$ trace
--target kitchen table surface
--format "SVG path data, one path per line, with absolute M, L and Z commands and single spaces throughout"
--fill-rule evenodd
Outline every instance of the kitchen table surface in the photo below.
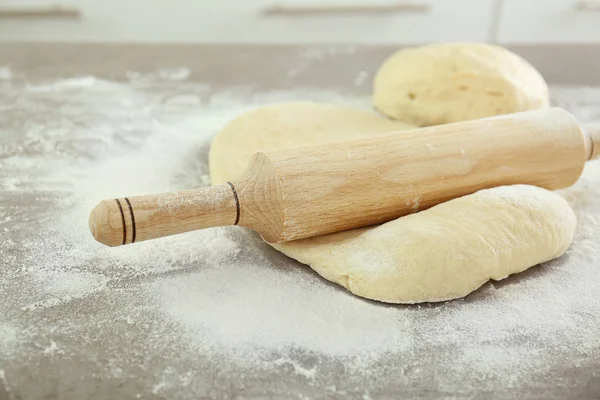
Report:
M 195 348 L 194 337 L 203 335 L 210 325 L 189 327 L 184 339 L 175 312 L 152 304 L 164 292 L 169 279 L 193 280 L 195 275 L 210 269 L 211 260 L 199 262 L 193 248 L 171 256 L 169 265 L 153 266 L 152 254 L 144 261 L 118 262 L 118 253 L 82 254 L 98 245 L 82 233 L 76 241 L 66 227 L 80 225 L 69 211 L 79 203 L 75 186 L 102 181 L 101 171 L 81 173 L 118 153 L 126 156 L 149 137 L 147 132 L 169 127 L 176 135 L 187 129 L 173 118 L 188 112 L 190 93 L 198 94 L 201 104 L 223 102 L 219 110 L 228 108 L 222 93 L 236 94 L 256 104 L 294 97 L 327 101 L 329 97 L 368 100 L 373 74 L 395 46 L 346 46 L 131 45 L 0 43 L 0 357 L 0 399 L 243 398 L 494 398 L 527 399 L 600 398 L 600 304 L 590 285 L 600 281 L 600 235 L 598 162 L 588 167 L 579 186 L 565 193 L 580 220 L 575 242 L 567 255 L 496 284 L 488 284 L 464 300 L 420 306 L 390 306 L 358 299 L 263 244 L 256 236 L 235 228 L 224 230 L 228 246 L 214 241 L 215 252 L 238 248 L 236 262 L 252 259 L 275 275 L 295 271 L 294 279 L 330 293 L 332 299 L 352 298 L 351 306 L 374 315 L 381 312 L 398 321 L 394 332 L 373 332 L 374 340 L 385 341 L 386 335 L 400 337 L 398 347 L 357 366 L 350 350 L 339 348 L 345 357 L 301 344 L 290 350 L 285 341 L 268 348 L 262 360 L 249 363 L 227 354 L 227 342 L 221 342 L 222 351 L 202 342 Z M 586 121 L 600 121 L 600 45 L 510 47 L 539 69 L 551 86 L 552 100 Z M 189 165 L 206 173 L 207 146 L 193 149 L 201 163 Z M 207 306 L 200 296 L 180 301 L 193 308 Z M 532 319 L 551 328 L 553 338 L 540 334 Z M 503 328 L 501 324 L 523 322 L 520 334 Z M 256 327 L 246 320 L 240 322 L 240 337 Z M 144 121 L 130 114 L 149 108 L 151 117 Z M 547 316 L 529 315 L 530 310 L 549 310 Z M 517 293 L 518 311 L 510 304 L 512 293 Z M 558 292 L 553 285 L 562 279 L 565 285 Z M 292 311 L 302 310 L 302 304 L 293 304 Z M 489 331 L 480 327 L 491 320 Z M 179 104 L 166 101 L 178 96 Z M 335 313 L 346 315 L 343 306 Z

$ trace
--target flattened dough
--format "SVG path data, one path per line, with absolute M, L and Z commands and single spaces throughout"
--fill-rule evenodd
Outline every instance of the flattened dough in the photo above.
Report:
M 296 102 L 292 103 L 282 103 L 251 110 L 239 116 L 226 125 L 212 141 L 209 156 L 209 164 L 211 184 L 219 184 L 233 180 L 246 168 L 252 155 L 259 151 L 265 152 L 326 143 L 364 137 L 369 135 L 413 128 L 413 125 L 384 118 L 372 112 L 337 105 L 308 102 Z
M 534 186 L 516 185 L 485 190 L 438 205 L 430 209 L 380 225 L 290 242 L 272 244 L 277 250 L 308 265 L 325 278 L 341 285 L 359 296 L 391 303 L 410 303 L 447 300 L 465 296 L 490 279 L 497 280 L 563 254 L 572 241 L 576 223 L 575 215 L 565 200 L 557 194 Z M 245 168 L 251 153 L 321 143 L 326 139 L 341 140 L 345 138 L 394 130 L 400 127 L 368 112 L 343 107 L 305 103 L 263 107 L 241 115 L 225 127 L 214 139 L 210 154 L 210 171 L 213 184 L 235 179 Z
M 389 57 L 380 67 L 374 79 L 374 89 L 373 100 L 377 109 L 390 117 L 420 126 L 427 126 L 530 110 L 547 107 L 549 103 L 549 94 L 547 84 L 537 70 L 521 57 L 502 47 L 487 44 L 471 43 L 442 43 L 401 50 Z

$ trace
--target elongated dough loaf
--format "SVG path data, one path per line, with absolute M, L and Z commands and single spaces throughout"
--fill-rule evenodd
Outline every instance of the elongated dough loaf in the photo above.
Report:
M 565 199 L 553 192 L 529 185 L 513 185 L 484 190 L 440 204 L 427 210 L 400 218 L 373 228 L 363 228 L 340 233 L 272 245 L 279 251 L 311 267 L 326 279 L 338 283 L 359 296 L 391 303 L 410 303 L 440 301 L 463 297 L 491 279 L 498 280 L 564 254 L 572 241 L 576 225 L 576 217 Z

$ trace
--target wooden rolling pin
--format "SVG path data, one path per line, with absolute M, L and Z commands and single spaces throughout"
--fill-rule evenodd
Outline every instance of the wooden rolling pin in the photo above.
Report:
M 568 187 L 578 180 L 586 161 L 600 156 L 600 126 L 583 129 L 570 113 L 558 107 L 540 110 L 372 136 L 368 138 L 277 152 L 255 154 L 245 172 L 238 180 L 221 185 L 164 194 L 105 200 L 92 210 L 89 221 L 91 231 L 96 240 L 110 246 L 117 246 L 215 226 L 240 225 L 256 231 L 268 242 L 288 241 L 381 223 L 481 189 L 510 184 L 532 184 L 552 190 Z

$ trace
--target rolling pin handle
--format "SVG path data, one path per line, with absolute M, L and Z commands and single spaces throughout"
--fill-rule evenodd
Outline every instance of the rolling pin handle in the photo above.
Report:
M 109 246 L 119 246 L 200 229 L 219 226 L 235 225 L 239 221 L 240 211 L 240 204 L 233 184 L 226 184 L 164 194 L 112 199 L 102 201 L 91 211 L 89 219 L 89 228 L 94 238 L 99 242 Z
M 583 129 L 587 132 L 587 137 L 589 140 L 589 145 L 587 153 L 588 155 L 588 160 L 592 160 L 595 159 L 600 158 L 600 123 L 595 123 L 597 124 L 588 125 Z

